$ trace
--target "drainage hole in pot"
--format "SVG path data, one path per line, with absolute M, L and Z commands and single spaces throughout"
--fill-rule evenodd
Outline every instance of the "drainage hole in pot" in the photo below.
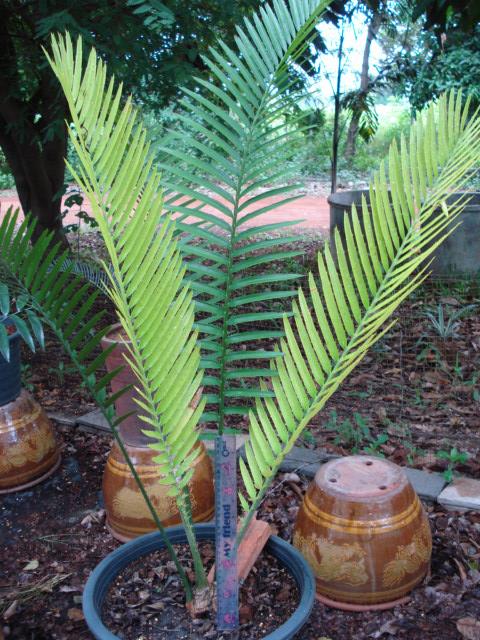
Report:
M 378 489 L 382 490 L 386 490 L 388 488 L 384 485 L 382 485 L 378 487 L 380 488 Z

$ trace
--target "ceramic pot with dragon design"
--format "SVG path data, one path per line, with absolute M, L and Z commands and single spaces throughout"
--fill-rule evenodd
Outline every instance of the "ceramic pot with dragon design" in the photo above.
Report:
M 124 458 L 116 442 L 108 457 L 103 478 L 103 493 L 108 527 L 114 537 L 123 542 L 127 541 L 156 529 L 155 523 Z M 167 495 L 169 487 L 159 482 L 161 475 L 157 465 L 152 459 L 159 454 L 147 445 L 152 440 L 142 432 L 146 425 L 138 416 L 138 406 L 135 400 L 136 390 L 132 388 L 115 400 L 116 415 L 132 414 L 119 425 L 120 435 L 130 457 L 164 526 L 179 524 L 181 520 L 174 499 Z M 204 522 L 213 519 L 214 510 L 213 466 L 204 446 L 201 442 L 199 455 L 194 464 L 195 470 L 189 484 L 193 522 Z M 119 323 L 113 326 L 110 331 L 102 340 L 103 349 L 115 345 L 106 362 L 107 370 L 111 371 L 122 365 L 124 369 L 111 381 L 111 391 L 115 393 L 126 386 L 137 384 L 136 376 L 124 359 L 124 355 L 128 353 L 128 340 Z M 199 402 L 199 396 L 192 401 L 193 408 Z
M 41 407 L 28 391 L 23 389 L 15 399 L 0 406 L 0 494 L 25 489 L 40 482 L 53 473 L 58 467 L 60 463 L 60 452 L 56 439 L 53 425 Z
M 404 601 L 408 593 L 423 579 L 429 568 L 432 545 L 431 532 L 426 514 L 403 469 L 387 460 L 371 456 L 350 456 L 331 461 L 320 467 L 305 496 L 296 521 L 293 542 L 310 564 L 316 577 L 317 597 L 327 605 L 349 610 L 378 609 L 391 607 Z

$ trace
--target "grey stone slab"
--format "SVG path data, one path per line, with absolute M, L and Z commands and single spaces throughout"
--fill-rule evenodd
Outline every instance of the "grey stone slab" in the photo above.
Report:
M 438 498 L 438 502 L 444 506 L 451 509 L 466 510 L 475 510 L 480 511 L 480 481 L 468 478 L 462 477 L 456 479 L 442 491 Z
M 77 416 L 69 416 L 62 414 L 54 412 L 47 412 L 47 416 L 52 420 L 60 424 L 68 426 L 75 426 L 77 423 Z
M 291 472 L 296 471 L 308 477 L 314 477 L 320 465 L 330 460 L 339 457 L 321 449 L 309 449 L 302 447 L 293 447 L 280 466 L 280 470 L 284 472 Z
M 281 470 L 285 472 L 299 471 L 308 477 L 314 477 L 320 465 L 330 460 L 339 457 L 322 449 L 309 449 L 302 447 L 293 447 L 292 451 L 288 454 L 281 466 Z M 422 499 L 429 501 L 435 501 L 444 487 L 446 483 L 442 475 L 437 473 L 431 473 L 409 468 L 405 468 L 406 473 L 415 490 Z
M 406 474 L 414 489 L 421 499 L 434 502 L 438 497 L 447 482 L 440 473 L 428 472 L 406 467 L 405 470 Z
M 111 433 L 111 431 L 107 421 L 106 420 L 100 410 L 95 410 L 77 418 L 77 422 L 78 428 L 91 431 L 99 431 L 103 433 Z

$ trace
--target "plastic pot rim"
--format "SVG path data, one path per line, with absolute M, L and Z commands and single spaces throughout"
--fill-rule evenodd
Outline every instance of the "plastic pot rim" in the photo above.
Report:
M 102 622 L 101 615 L 103 604 L 110 585 L 124 568 L 142 556 L 164 548 L 163 538 L 159 532 L 155 532 L 141 536 L 119 547 L 100 562 L 89 576 L 83 593 L 82 606 L 86 622 L 91 632 L 97 640 L 118 640 L 118 636 L 114 635 Z M 282 563 L 293 577 L 300 592 L 300 601 L 293 615 L 284 623 L 271 633 L 265 636 L 262 640 L 289 640 L 302 628 L 309 616 L 315 600 L 315 580 L 312 570 L 299 551 L 287 542 L 276 536 L 270 536 L 265 549 Z M 194 525 L 195 534 L 198 541 L 207 540 L 213 541 L 215 528 L 212 523 Z M 183 526 L 179 525 L 165 529 L 168 537 L 173 544 L 186 543 L 186 536 Z

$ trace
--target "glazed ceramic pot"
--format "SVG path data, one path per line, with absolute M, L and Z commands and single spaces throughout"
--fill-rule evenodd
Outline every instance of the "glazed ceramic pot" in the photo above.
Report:
M 151 553 L 165 548 L 165 542 L 158 531 L 124 544 L 104 558 L 89 576 L 82 597 L 82 606 L 86 623 L 96 640 L 119 640 L 119 636 L 112 633 L 102 622 L 102 608 L 109 589 L 123 569 L 130 564 Z M 294 579 L 298 588 L 300 599 L 298 606 L 289 619 L 274 631 L 265 636 L 263 640 L 290 640 L 294 637 L 301 637 L 296 635 L 307 621 L 314 603 L 315 584 L 311 569 L 299 553 L 287 542 L 275 536 L 270 536 L 264 551 L 276 558 Z M 201 524 L 194 527 L 196 541 L 215 541 L 215 529 L 213 524 Z M 169 528 L 165 532 L 172 544 L 184 544 L 188 541 L 183 527 L 178 526 Z M 264 586 L 268 590 L 268 583 Z
M 331 606 L 353 610 L 389 608 L 405 601 L 407 595 L 424 577 L 429 567 L 432 546 L 431 533 L 426 514 L 403 469 L 389 461 L 371 456 L 350 456 L 331 461 L 321 466 L 307 492 L 297 517 L 293 542 L 310 564 L 315 574 L 318 599 Z
M 106 514 L 107 526 L 114 537 L 123 542 L 127 541 L 156 529 L 156 525 L 118 446 L 115 442 L 108 458 L 103 478 L 103 491 Z M 137 447 L 126 444 L 127 451 L 164 526 L 179 524 L 181 520 L 174 498 L 167 495 L 170 486 L 159 483 L 161 475 L 152 458 L 159 454 L 148 447 Z M 193 522 L 203 522 L 211 520 L 214 514 L 213 472 L 212 463 L 203 444 L 199 443 L 200 453 L 194 464 L 194 473 L 189 484 Z
M 125 460 L 116 442 L 109 455 L 103 477 L 103 491 L 107 524 L 113 536 L 123 542 L 152 531 L 156 528 L 155 523 Z M 136 391 L 132 389 L 116 399 L 115 406 L 117 416 L 134 412 L 120 424 L 119 429 L 122 440 L 137 471 L 164 526 L 178 524 L 181 520 L 174 499 L 166 494 L 170 487 L 159 483 L 161 475 L 153 458 L 159 453 L 152 450 L 147 444 L 153 441 L 142 432 L 147 426 L 137 417 L 138 406 L 135 401 Z M 200 454 L 195 463 L 195 470 L 189 485 L 192 507 L 192 514 L 195 522 L 202 522 L 212 519 L 214 511 L 213 466 L 203 444 L 200 444 Z M 126 386 L 138 384 L 135 375 L 124 359 L 124 354 L 128 354 L 126 335 L 119 324 L 113 326 L 102 342 L 104 348 L 115 345 L 106 362 L 108 372 L 122 365 L 123 369 L 112 381 L 111 386 L 112 394 Z M 198 403 L 201 393 L 192 402 L 193 408 Z
M 25 489 L 43 480 L 55 471 L 60 463 L 60 454 L 52 424 L 41 407 L 33 398 L 29 392 L 23 389 L 18 397 L 0 407 L 0 494 Z
M 113 349 L 106 360 L 106 367 L 109 373 L 119 367 L 124 367 L 112 380 L 110 384 L 112 395 L 129 385 L 138 385 L 138 381 L 133 371 L 126 361 L 124 356 L 129 357 L 127 337 L 120 324 L 114 324 L 102 340 L 102 348 L 106 349 L 114 345 Z M 131 413 L 133 414 L 121 421 L 119 428 L 124 443 L 135 447 L 146 446 L 150 439 L 141 432 L 145 427 L 145 423 L 138 418 L 138 404 L 134 401 L 137 396 L 136 392 L 133 388 L 123 394 L 115 400 L 115 408 L 117 417 Z

